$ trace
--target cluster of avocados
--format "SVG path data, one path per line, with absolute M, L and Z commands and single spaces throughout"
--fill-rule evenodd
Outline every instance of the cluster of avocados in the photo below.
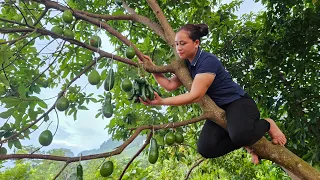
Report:
M 72 30 L 65 25 L 63 28 L 60 26 L 56 26 L 52 27 L 51 31 L 56 34 L 61 36 L 65 36 L 69 38 L 74 38 L 74 34 Z M 65 10 L 62 15 L 62 19 L 65 24 L 71 24 L 73 21 L 73 16 L 71 11 L 69 10 Z

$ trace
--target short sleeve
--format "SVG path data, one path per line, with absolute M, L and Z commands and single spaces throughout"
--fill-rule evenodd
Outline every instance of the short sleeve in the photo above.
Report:
M 209 56 L 207 57 L 200 62 L 197 72 L 197 74 L 205 73 L 209 73 L 216 74 L 218 73 L 218 71 L 222 65 L 220 61 L 214 56 Z

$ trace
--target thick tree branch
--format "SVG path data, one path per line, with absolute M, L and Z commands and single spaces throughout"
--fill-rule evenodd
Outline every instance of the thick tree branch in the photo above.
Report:
M 206 159 L 202 158 L 199 160 L 191 167 L 186 176 L 185 179 L 186 180 L 188 179 L 193 169 L 202 163 L 202 162 Z
M 84 14 L 79 13 L 76 11 L 72 10 L 73 16 L 77 18 L 77 19 L 81 19 L 90 23 L 97 26 L 97 27 L 101 27 L 117 38 L 128 46 L 132 46 L 134 49 L 138 57 L 142 59 L 143 58 L 143 54 L 124 36 L 106 23 L 103 22 L 99 19 L 90 17 Z M 69 8 L 66 7 L 61 5 L 56 2 L 51 1 L 47 0 L 32 0 L 34 1 L 45 5 L 47 9 L 48 8 L 51 8 L 56 9 L 62 11 L 69 9 Z M 135 64 L 133 61 L 122 58 L 119 57 L 115 58 L 117 60 L 125 63 L 128 64 L 136 66 L 136 62 Z M 98 48 L 91 47 L 95 49 L 89 49 L 95 51 L 93 52 L 98 52 L 97 49 Z M 106 57 L 105 54 L 101 54 L 100 52 L 100 55 Z M 76 45 L 80 45 L 81 46 L 82 45 L 78 44 Z M 88 49 L 90 48 L 85 47 Z M 70 41 L 69 41 L 69 42 L 73 43 Z
M 167 21 L 166 17 L 163 13 L 161 8 L 159 6 L 156 0 L 147 0 L 148 3 L 151 8 L 159 21 L 161 25 L 164 30 L 165 37 L 167 41 L 167 42 L 171 48 L 173 48 L 175 47 L 174 44 L 175 33 L 172 28 L 168 21 Z
M 122 173 L 119 178 L 119 180 L 121 180 L 126 171 L 130 165 L 134 160 L 134 159 L 140 155 L 140 154 L 150 142 L 150 140 L 153 134 L 152 131 L 151 131 L 147 137 L 146 141 L 145 142 L 141 148 L 139 150 L 132 158 L 128 163 L 122 172 Z
M 164 40 L 166 40 L 165 37 L 164 31 L 161 26 L 157 23 L 154 22 L 150 19 L 144 16 L 139 15 L 131 8 L 130 8 L 124 1 L 123 6 L 133 17 L 133 21 L 140 22 L 140 23 L 145 25 L 155 32 L 158 35 Z
M 131 46 L 134 48 L 137 55 L 139 59 L 144 59 L 142 54 L 139 49 L 138 49 L 125 37 L 120 33 L 107 24 L 103 22 L 102 23 L 99 19 L 90 17 L 85 14 L 78 12 L 82 12 L 77 10 L 73 10 L 73 14 L 77 19 L 81 19 L 97 26 L 97 27 L 101 27 L 100 26 L 111 34 L 116 37 L 124 43 L 129 46 Z M 52 8 L 63 11 L 69 8 L 62 6 L 55 2 L 47 0 L 39 1 L 41 0 L 33 0 L 35 1 L 43 4 L 48 8 Z M 172 68 L 173 66 L 171 64 L 166 66 L 161 67 L 149 66 L 145 67 L 150 71 L 155 72 L 172 72 Z M 137 66 L 135 65 L 137 64 L 131 61 L 132 60 L 128 60 L 122 59 L 124 60 L 118 60 L 120 59 L 116 58 L 115 59 L 125 63 L 128 64 Z M 174 31 L 171 40 L 173 44 L 174 42 Z M 90 49 L 97 53 L 96 48 L 94 49 Z M 102 54 L 100 52 L 100 55 L 105 57 L 107 57 Z
M 88 16 L 94 18 L 102 19 L 106 21 L 113 20 L 129 20 L 143 24 L 150 28 L 152 30 L 164 40 L 165 40 L 164 33 L 164 32 L 160 25 L 154 22 L 150 19 L 144 16 L 138 15 L 139 14 L 123 15 L 116 15 L 118 16 L 112 15 L 94 14 L 95 13 L 86 12 L 78 10 L 74 10 L 74 11 Z

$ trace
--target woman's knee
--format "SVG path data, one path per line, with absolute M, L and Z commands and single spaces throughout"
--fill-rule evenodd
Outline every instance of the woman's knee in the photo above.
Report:
M 249 146 L 255 143 L 254 140 L 255 139 L 254 136 L 255 136 L 253 132 L 254 131 L 248 130 L 238 130 L 238 131 L 230 133 L 229 131 L 229 134 L 231 139 L 236 145 L 241 146 Z
M 203 143 L 203 141 L 202 143 L 200 139 L 197 144 L 197 150 L 200 155 L 205 158 L 211 158 L 212 154 L 212 149 L 208 147 L 208 145 Z

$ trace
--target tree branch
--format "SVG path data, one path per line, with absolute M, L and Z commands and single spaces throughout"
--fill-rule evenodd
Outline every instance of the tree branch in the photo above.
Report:
M 320 97 L 320 96 L 311 96 L 309 97 L 304 99 L 297 102 L 297 104 L 302 104 L 303 102 L 308 101 L 314 99 L 319 99 Z
M 202 158 L 198 161 L 191 167 L 186 176 L 185 179 L 186 180 L 188 179 L 193 169 L 200 164 L 206 159 Z
M 162 11 L 162 10 L 159 6 L 156 0 L 147 0 L 148 3 L 151 8 L 159 21 L 164 31 L 165 37 L 167 41 L 171 48 L 173 48 L 175 47 L 174 44 L 175 33 L 166 18 Z
M 69 162 L 66 162 L 66 163 L 58 173 L 53 179 L 54 180 L 58 178 L 60 174 L 64 171 L 64 169 L 68 166 Z
M 71 43 L 82 47 L 90 50 L 94 52 L 98 52 L 102 57 L 112 58 L 119 61 L 130 65 L 137 66 L 137 63 L 136 63 L 131 60 L 115 55 L 106 52 L 102 50 L 94 47 L 86 44 L 74 39 L 59 35 L 47 30 L 43 29 L 35 28 L 36 29 L 30 28 L 0 28 L 0 32 L 5 33 L 24 32 L 30 32 L 34 30 L 36 30 L 36 32 L 41 34 L 44 35 L 49 35 L 53 37 L 58 37 Z
M 129 20 L 143 24 L 150 28 L 152 30 L 164 40 L 165 40 L 164 32 L 160 25 L 154 22 L 150 19 L 144 16 L 138 15 L 138 14 L 124 15 L 110 15 L 96 14 L 88 12 L 86 12 L 78 10 L 74 10 L 74 11 L 88 16 L 94 18 L 102 19 L 106 21 L 113 20 Z M 127 9 L 124 4 L 126 3 L 123 3 L 123 6 Z M 130 10 L 129 12 L 131 12 Z
M 132 21 L 140 22 L 140 23 L 145 25 L 155 32 L 158 35 L 164 40 L 166 40 L 165 36 L 164 31 L 161 26 L 157 23 L 154 22 L 150 19 L 144 16 L 139 15 L 131 8 L 124 2 L 123 5 L 124 8 L 130 13 L 132 17 Z
M 28 86 L 26 86 L 27 88 L 31 86 L 40 76 L 41 78 L 41 75 L 43 75 L 56 61 L 61 54 L 64 46 L 66 42 L 67 41 L 64 41 L 61 48 L 58 53 L 58 54 L 55 58 L 49 65 L 46 69 L 41 72 L 36 78 L 35 77 L 31 83 L 30 82 Z
M 292 87 L 289 82 L 288 82 L 284 76 L 284 75 L 280 70 L 279 75 L 285 86 L 289 88 L 290 89 L 292 89 Z
M 15 43 L 20 40 L 25 38 L 31 35 L 35 32 L 35 30 L 30 33 L 26 33 L 22 36 L 16 39 L 10 41 L 0 42 L 0 46 L 2 44 L 7 44 L 7 42 L 9 46 L 13 45 Z
M 150 142 L 150 140 L 153 134 L 152 131 L 151 131 L 147 137 L 146 141 L 145 142 L 141 148 L 139 150 L 132 158 L 128 163 L 124 169 L 122 173 L 119 178 L 119 180 L 121 180 L 126 171 L 130 165 L 134 160 L 135 158 L 139 156 L 139 155 L 145 148 Z
M 45 8 L 45 9 L 37 20 L 34 24 L 34 26 L 36 26 L 46 14 L 47 13 L 49 9 L 46 7 Z M 42 24 L 41 26 L 43 27 Z
M 0 141 L 0 143 L 6 142 L 7 140 L 12 139 L 18 136 L 34 125 L 38 122 L 43 118 L 55 108 L 55 104 L 49 108 L 46 112 L 37 119 L 27 126 L 20 131 L 12 135 L 11 136 Z M 101 57 L 99 57 L 96 62 L 94 59 L 87 67 L 86 67 L 74 78 L 69 82 L 66 86 L 65 90 L 62 91 L 58 93 L 58 95 L 57 99 L 59 99 L 63 94 L 67 88 L 71 86 L 71 84 L 77 80 L 83 74 L 91 68 L 95 63 L 101 59 Z
M 23 26 L 27 26 L 25 24 L 11 20 L 6 19 L 2 18 L 0 18 L 0 21 L 11 23 L 13 24 L 17 24 Z
M 117 38 L 128 46 L 132 46 L 134 49 L 137 55 L 140 59 L 143 59 L 143 55 L 138 48 L 135 47 L 127 38 L 117 31 L 110 26 L 106 23 L 100 21 L 100 19 L 90 17 L 84 14 L 78 13 L 77 11 L 73 10 L 72 9 L 73 16 L 77 18 L 77 19 L 81 19 L 90 23 L 97 26 L 97 27 L 101 27 Z M 51 8 L 56 9 L 62 11 L 69 9 L 69 8 L 66 7 L 61 5 L 56 2 L 51 1 L 47 0 L 32 0 L 34 1 L 45 5 L 47 9 L 48 8 Z M 118 55 L 118 59 L 115 59 L 128 64 L 136 66 L 137 66 L 136 63 L 132 62 L 131 60 L 127 60 L 123 58 L 120 58 L 120 60 Z M 89 49 L 95 52 L 99 52 L 97 50 L 97 48 L 91 47 L 95 49 Z M 100 53 L 100 55 L 105 57 L 105 55 Z
M 116 37 L 124 43 L 129 46 L 131 46 L 134 48 L 137 55 L 139 59 L 144 59 L 143 56 L 142 52 L 133 45 L 129 40 L 120 33 L 107 24 L 103 22 L 102 23 L 99 19 L 90 17 L 86 15 L 87 14 L 83 12 L 78 10 L 73 10 L 73 14 L 77 19 L 81 19 L 97 26 L 97 27 L 101 27 L 100 26 L 111 34 Z M 173 72 L 173 67 L 170 63 L 170 65 L 160 67 L 154 66 L 146 66 L 146 70 L 150 72 L 162 73 L 165 72 Z M 62 6 L 55 2 L 46 0 L 40 1 L 42 0 L 33 0 L 35 1 L 43 4 L 48 8 L 52 8 L 63 11 L 69 8 Z M 137 66 L 137 64 L 130 60 L 123 59 L 121 60 L 120 61 L 119 56 L 114 56 L 116 60 L 118 60 L 121 62 L 132 65 Z M 172 29 L 171 28 L 172 33 L 171 34 L 173 33 L 171 40 L 171 41 L 174 45 L 174 35 L 175 35 Z M 86 48 L 95 52 L 97 52 L 96 48 L 92 49 L 85 47 Z M 104 54 L 100 53 L 101 56 L 107 57 Z M 75 43 L 73 43 L 79 45 L 84 47 L 85 46 Z M 68 42 L 72 43 L 71 41 Z M 111 58 L 109 55 L 108 57 Z M 62 36 L 57 36 L 60 37 Z
M 210 113 L 208 113 L 200 116 L 187 121 L 178 122 L 159 125 L 149 125 L 141 126 L 135 129 L 135 132 L 120 146 L 115 150 L 110 152 L 98 154 L 83 156 L 82 155 L 81 160 L 88 160 L 102 158 L 108 157 L 114 155 L 121 154 L 122 151 L 139 135 L 141 131 L 148 129 L 152 129 L 156 130 L 161 129 L 165 129 L 177 127 L 182 126 L 200 121 L 205 119 L 209 117 Z M 66 157 L 49 155 L 35 154 L 9 154 L 7 155 L 0 155 L 0 160 L 15 159 L 22 159 L 26 158 L 33 159 L 45 159 L 50 160 L 61 161 L 70 162 L 68 163 L 79 161 L 80 157 Z
M 210 117 L 210 113 L 206 112 L 208 113 L 205 113 L 200 116 L 193 118 L 189 120 L 183 120 L 179 122 L 171 122 L 167 124 L 153 125 L 143 125 L 136 128 L 131 128 L 128 130 L 135 130 L 140 128 L 145 129 L 151 129 L 149 130 L 155 129 L 153 130 L 165 129 L 174 128 L 187 125 L 190 124 L 198 122 L 202 120 L 204 120 Z

